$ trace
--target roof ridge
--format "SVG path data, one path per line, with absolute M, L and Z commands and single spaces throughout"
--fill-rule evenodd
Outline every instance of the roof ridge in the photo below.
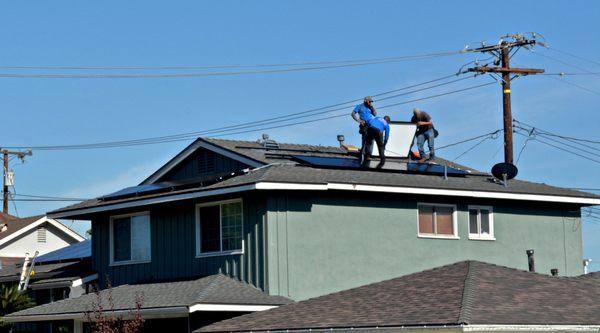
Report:
M 226 276 L 221 273 L 216 273 L 218 274 L 211 275 L 205 278 L 211 278 L 211 280 L 206 288 L 205 288 L 198 293 L 197 298 L 195 301 L 198 303 L 202 302 L 212 291 L 216 287 L 218 278 L 221 277 L 227 278 Z
M 468 324 L 471 319 L 474 297 L 473 293 L 474 289 L 475 272 L 474 261 L 467 261 L 467 273 L 466 271 L 463 287 L 463 291 L 460 309 L 459 308 L 458 324 Z
M 323 145 L 317 144 L 303 143 L 281 142 L 277 141 L 278 144 L 292 145 L 303 146 L 317 147 L 326 148 L 335 148 L 339 149 L 340 147 L 332 145 Z M 225 139 L 210 137 L 200 137 L 203 139 L 214 140 L 231 142 L 248 143 L 256 144 L 261 142 L 256 140 L 252 141 L 253 140 L 239 140 Z

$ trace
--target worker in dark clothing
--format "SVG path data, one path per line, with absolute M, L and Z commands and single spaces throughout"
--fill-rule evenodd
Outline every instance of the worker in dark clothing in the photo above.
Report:
M 361 164 L 365 155 L 365 143 L 368 125 L 371 120 L 374 119 L 377 114 L 377 112 L 373 104 L 373 100 L 370 96 L 366 96 L 363 100 L 363 104 L 356 105 L 351 114 L 352 118 L 359 123 L 359 132 L 361 135 Z
M 434 143 L 435 133 L 431 116 L 426 112 L 416 108 L 413 111 L 413 116 L 411 122 L 417 125 L 417 129 L 416 133 L 417 143 L 418 148 L 420 157 L 420 162 L 433 159 L 435 155 Z M 424 145 L 426 139 L 428 143 L 429 152 L 429 156 L 427 159 L 425 156 Z
M 390 128 L 389 124 L 390 120 L 389 115 L 384 117 L 375 117 L 368 123 L 363 151 L 364 151 L 362 158 L 361 167 L 365 168 L 369 166 L 371 158 L 373 146 L 373 141 L 375 141 L 377 145 L 379 153 L 380 161 L 376 167 L 378 169 L 382 168 L 385 163 L 385 147 L 388 141 L 390 132 Z

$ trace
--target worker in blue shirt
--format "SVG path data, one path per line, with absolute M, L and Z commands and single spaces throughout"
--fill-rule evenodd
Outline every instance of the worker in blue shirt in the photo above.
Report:
M 380 161 L 376 167 L 378 169 L 382 168 L 385 163 L 386 158 L 385 155 L 385 147 L 388 141 L 390 132 L 390 119 L 389 115 L 384 117 L 374 117 L 368 124 L 365 138 L 364 151 L 362 158 L 361 166 L 365 168 L 369 166 L 371 158 L 373 145 L 373 141 L 375 141 L 377 145 L 379 153 Z
M 362 159 L 365 155 L 365 144 L 366 134 L 369 122 L 377 116 L 377 112 L 373 104 L 373 100 L 370 96 L 366 96 L 363 100 L 363 103 L 356 105 L 351 114 L 352 118 L 359 123 L 359 132 L 361 135 L 361 162 L 363 161 Z

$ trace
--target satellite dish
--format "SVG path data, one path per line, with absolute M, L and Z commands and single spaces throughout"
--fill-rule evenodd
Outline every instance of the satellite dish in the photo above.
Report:
M 491 171 L 494 176 L 495 177 L 501 180 L 509 180 L 515 178 L 518 173 L 518 170 L 516 166 L 510 163 L 499 163 L 493 166 Z

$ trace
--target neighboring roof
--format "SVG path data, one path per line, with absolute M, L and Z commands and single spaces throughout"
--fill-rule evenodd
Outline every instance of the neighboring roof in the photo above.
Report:
M 40 263 L 49 262 L 57 262 L 72 261 L 77 259 L 81 259 L 91 257 L 91 240 L 87 239 L 85 240 L 71 245 L 42 255 L 37 258 L 36 262 Z
M 13 220 L 14 219 L 18 219 L 18 217 L 11 215 L 6 213 L 0 212 L 0 224 L 5 223 L 7 221 Z
M 53 219 L 48 218 L 46 215 L 38 215 L 29 217 L 12 219 L 7 222 L 7 229 L 0 233 L 0 246 L 7 243 L 12 240 L 45 223 L 48 223 L 57 229 L 63 232 L 63 234 L 79 242 L 83 241 L 85 238 L 78 234 L 78 233 L 59 222 Z
M 66 262 L 43 264 L 35 264 L 34 269 L 35 274 L 30 279 L 32 284 L 36 281 L 40 281 L 48 279 L 65 278 L 71 280 L 82 278 L 96 273 L 91 269 L 91 259 Z M 13 282 L 19 281 L 22 270 L 22 264 L 17 264 L 13 265 L 7 266 L 0 270 L 0 283 Z
M 265 305 L 276 306 L 293 302 L 286 298 L 278 296 L 271 296 L 252 286 L 221 274 L 217 274 L 190 281 L 156 283 L 132 285 L 125 285 L 103 290 L 99 294 L 104 304 L 110 292 L 114 306 L 103 304 L 104 308 L 117 311 L 122 310 L 131 310 L 135 308 L 137 296 L 143 299 L 141 310 L 180 307 L 190 307 L 200 304 L 245 305 Z M 30 321 L 39 320 L 40 316 L 61 315 L 65 318 L 70 315 L 74 318 L 80 318 L 84 312 L 93 310 L 92 306 L 98 302 L 98 296 L 92 293 L 71 299 L 67 299 L 31 308 L 13 313 L 4 318 L 10 321 Z
M 291 330 L 361 328 L 373 328 L 474 325 L 600 325 L 600 281 L 593 279 L 555 277 L 474 261 L 465 261 L 323 296 L 265 311 L 233 318 L 204 327 L 194 332 L 282 331 Z
M 289 155 L 335 156 L 339 157 L 348 155 L 342 148 L 336 147 L 290 144 L 281 143 L 279 149 L 265 149 L 260 142 L 241 141 L 201 138 L 184 150 L 188 155 L 201 144 L 206 148 L 217 147 L 222 152 L 226 152 L 232 156 L 242 157 L 263 165 L 259 169 L 208 186 L 189 188 L 163 193 L 144 195 L 109 201 L 94 199 L 85 201 L 50 212 L 53 217 L 73 217 L 78 215 L 70 213 L 83 209 L 108 206 L 130 202 L 135 202 L 164 197 L 171 197 L 179 199 L 177 195 L 203 191 L 208 196 L 211 190 L 224 189 L 263 182 L 274 182 L 286 184 L 329 184 L 333 183 L 372 186 L 401 187 L 406 189 L 405 193 L 499 198 L 523 200 L 567 202 L 579 204 L 600 204 L 600 196 L 590 193 L 519 180 L 511 180 L 508 187 L 499 184 L 491 175 L 438 158 L 434 162 L 471 172 L 463 177 L 450 177 L 446 179 L 438 175 L 432 175 L 371 170 L 341 169 L 325 169 L 300 165 L 290 160 Z M 175 164 L 175 158 L 149 178 L 156 178 L 165 173 Z M 444 193 L 419 193 L 422 189 L 459 191 L 463 193 L 448 192 Z M 527 197 L 510 197 L 506 194 L 514 194 L 535 195 Z M 501 194 L 494 196 L 482 196 L 480 192 Z M 559 201 L 558 197 L 576 198 L 575 200 Z M 186 155 L 182 152 L 178 155 L 180 160 Z M 533 196 L 548 196 L 543 199 Z

